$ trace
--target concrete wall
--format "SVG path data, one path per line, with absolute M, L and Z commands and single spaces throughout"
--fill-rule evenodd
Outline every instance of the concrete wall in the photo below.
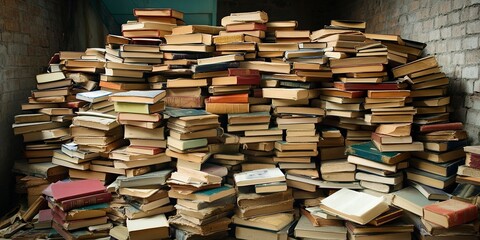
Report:
M 0 0 L 0 119 L 0 191 L 3 195 L 0 199 L 0 213 L 6 211 L 10 205 L 10 197 L 13 186 L 11 171 L 13 160 L 21 156 L 21 138 L 17 137 L 13 138 L 11 126 L 15 115 L 21 113 L 21 103 L 25 102 L 31 91 L 36 87 L 35 75 L 44 71 L 51 56 L 62 48 L 63 39 L 62 0 L 51 0 L 47 1 L 41 0 Z
M 480 82 L 479 78 L 480 56 L 479 40 L 480 34 L 480 1 L 476 0 L 419 0 L 357 0 L 353 1 L 342 1 L 335 3 L 334 8 L 342 10 L 336 14 L 338 18 L 367 20 L 367 32 L 377 33 L 396 34 L 400 35 L 404 38 L 428 43 L 425 53 L 431 55 L 435 55 L 443 70 L 451 80 L 450 89 L 453 110 L 452 119 L 464 122 L 472 143 L 479 143 L 480 133 Z

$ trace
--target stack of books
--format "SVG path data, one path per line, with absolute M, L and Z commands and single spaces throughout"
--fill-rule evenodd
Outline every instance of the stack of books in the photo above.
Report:
M 71 177 L 81 178 L 97 176 L 94 178 L 106 180 L 109 174 L 125 174 L 121 171 L 113 171 L 113 162 L 107 159 L 109 152 L 126 144 L 123 138 L 123 129 L 117 121 L 113 118 L 108 118 L 84 115 L 74 117 L 72 125 L 70 127 L 71 136 L 73 137 L 73 143 L 65 144 L 62 147 L 62 151 L 53 156 L 52 162 L 59 165 L 74 169 L 70 171 Z
M 265 36 L 266 27 L 265 23 L 268 22 L 268 14 L 262 11 L 253 12 L 233 13 L 228 16 L 222 18 L 221 23 L 225 30 L 219 32 L 219 36 L 215 38 L 216 50 L 221 55 L 236 53 L 244 53 L 246 59 L 256 59 L 256 43 L 259 43 Z
M 266 168 L 249 171 L 244 171 L 234 175 L 235 185 L 238 190 L 237 207 L 238 208 L 233 220 L 237 228 L 235 231 L 244 234 L 257 231 L 262 234 L 270 234 L 271 236 L 286 235 L 281 230 L 288 225 L 292 223 L 293 219 L 292 211 L 294 201 L 291 190 L 287 188 L 285 176 L 281 170 L 277 168 Z M 263 222 L 267 219 L 272 219 L 276 217 L 280 219 L 270 222 L 271 226 L 269 228 L 261 227 L 261 229 L 251 229 L 256 226 L 252 224 L 257 220 Z
M 249 95 L 251 88 L 260 85 L 260 75 L 258 71 L 246 69 L 234 68 L 228 68 L 228 76 L 224 77 L 213 77 L 209 89 L 214 90 L 212 94 L 215 95 L 210 97 L 206 100 L 206 111 L 216 114 L 223 114 L 246 113 L 250 112 Z M 236 56 L 234 55 L 226 55 L 219 58 L 222 58 L 228 56 Z M 242 58 L 238 60 L 243 60 L 243 56 Z
M 60 149 L 62 143 L 67 142 L 70 138 L 68 130 L 75 109 L 81 107 L 84 102 L 75 99 L 75 93 L 89 91 L 85 85 L 92 87 L 91 84 L 87 84 L 85 82 L 92 83 L 94 88 L 96 83 L 88 80 L 84 80 L 85 86 L 79 83 L 74 86 L 72 79 L 66 77 L 66 75 L 61 69 L 64 64 L 60 64 L 60 59 L 65 60 L 70 52 L 62 52 L 63 54 L 55 54 L 50 61 L 50 72 L 37 75 L 37 90 L 32 91 L 32 96 L 28 98 L 28 103 L 22 104 L 22 110 L 28 112 L 15 116 L 15 122 L 12 126 L 15 135 L 22 135 L 25 146 L 25 157 L 30 163 L 41 162 L 50 162 L 54 149 Z M 79 56 L 85 52 L 79 52 L 79 54 L 73 54 L 75 58 Z
M 147 90 L 145 91 L 132 91 L 116 93 L 110 96 L 110 101 L 114 102 L 115 110 L 118 114 L 118 122 L 124 126 L 124 138 L 129 140 L 130 146 L 117 149 L 109 153 L 109 158 L 114 160 L 114 168 L 125 171 L 127 175 L 140 175 L 147 172 L 168 167 L 169 163 L 171 159 L 165 154 L 166 142 L 163 116 L 163 112 L 165 105 L 162 99 L 165 97 L 165 90 Z
M 98 114 L 96 115 L 101 116 L 104 114 L 112 116 L 116 116 L 114 109 L 113 103 L 108 100 L 108 96 L 113 93 L 108 91 L 102 90 L 98 90 L 96 91 L 84 92 L 76 94 L 76 99 L 81 100 L 88 103 L 81 108 L 79 108 L 79 112 L 86 112 L 94 114 L 92 115 Z
M 68 182 L 57 182 L 50 185 L 47 189 L 43 191 L 48 201 L 48 206 L 52 211 L 53 219 L 52 226 L 64 239 L 87 238 L 95 238 L 108 237 L 108 230 L 113 226 L 108 221 L 107 212 L 108 208 L 108 204 L 112 199 L 111 193 L 107 192 L 102 182 L 95 180 L 79 180 Z
M 456 178 L 457 183 L 462 183 L 475 185 L 479 185 L 480 179 L 480 146 L 465 146 L 464 149 L 466 156 L 465 165 L 458 166 L 457 176 L 457 180 Z
M 367 142 L 348 146 L 346 150 L 348 154 L 348 162 L 356 165 L 357 173 L 355 174 L 355 178 L 360 181 L 360 185 L 364 188 L 379 192 L 387 193 L 401 189 L 403 186 L 403 174 L 402 169 L 408 168 L 408 160 L 410 156 L 410 152 L 382 152 L 377 149 L 372 142 Z
M 169 178 L 172 171 L 171 169 L 166 169 L 164 170 L 150 172 L 142 175 L 131 177 L 119 176 L 108 188 L 114 188 L 116 192 L 120 195 L 124 202 L 122 207 L 124 210 L 124 215 L 127 219 L 132 220 L 149 217 L 173 211 L 174 208 L 168 196 L 168 188 L 166 184 L 167 179 Z M 119 202 L 117 198 L 113 202 Z
M 143 38 L 161 38 L 171 33 L 173 28 L 177 26 L 177 22 L 183 22 L 183 13 L 172 9 L 157 9 L 154 8 L 150 9 L 133 9 L 133 13 L 137 20 L 128 22 L 126 24 L 122 24 L 122 35 L 125 37 L 130 38 L 134 41 L 143 41 L 142 37 Z M 165 20 L 167 18 L 170 20 Z
M 275 35 L 276 31 L 291 31 L 295 30 L 298 26 L 298 22 L 295 20 L 290 20 L 286 21 L 271 21 L 266 23 L 266 25 L 267 29 L 266 29 L 264 42 L 268 42 L 272 43 L 277 41 Z
M 399 81 L 405 81 L 411 84 L 411 96 L 413 99 L 412 104 L 417 108 L 417 114 L 414 122 L 419 125 L 425 125 L 434 123 L 449 122 L 449 115 L 447 106 L 450 102 L 450 97 L 447 96 L 447 87 L 449 83 L 449 79 L 441 71 L 436 60 L 435 56 L 428 56 L 421 59 L 393 68 L 392 70 L 394 78 L 400 78 Z
M 74 74 L 72 79 L 80 82 L 84 82 L 85 85 L 89 85 L 93 83 L 86 81 L 82 80 L 82 77 L 86 77 L 88 81 L 95 74 L 103 72 L 103 67 L 105 63 L 105 59 L 102 57 L 105 53 L 105 49 L 95 48 L 91 48 L 83 52 L 74 52 L 60 51 L 59 55 L 60 65 L 63 66 L 62 69 L 68 72 L 80 73 L 82 74 Z M 96 57 L 86 57 L 94 55 Z

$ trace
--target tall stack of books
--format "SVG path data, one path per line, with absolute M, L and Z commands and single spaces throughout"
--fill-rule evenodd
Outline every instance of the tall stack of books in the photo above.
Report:
M 129 140 L 130 144 L 129 146 L 112 151 L 109 155 L 109 159 L 114 159 L 114 168 L 132 173 L 126 175 L 139 175 L 157 169 L 161 169 L 169 165 L 170 159 L 165 153 L 166 143 L 163 115 L 165 107 L 163 100 L 166 94 L 165 90 L 147 90 L 145 91 L 132 91 L 116 93 L 110 96 L 110 101 L 114 102 L 115 110 L 118 114 L 118 122 L 124 126 L 124 138 Z
M 253 233 L 256 231 L 260 234 L 269 234 L 276 237 L 280 235 L 285 235 L 284 231 L 280 231 L 292 222 L 293 218 L 292 212 L 294 200 L 290 189 L 287 189 L 285 176 L 279 168 L 266 168 L 249 171 L 245 171 L 234 175 L 235 181 L 235 185 L 238 190 L 237 207 L 237 211 L 234 217 L 232 218 L 236 228 L 235 232 L 243 236 L 248 233 Z M 280 219 L 270 222 L 272 226 L 266 229 L 263 226 L 259 229 L 251 229 L 256 226 L 252 222 L 260 221 L 262 222 L 266 219 L 272 219 L 276 217 Z
M 410 83 L 412 88 L 411 95 L 413 99 L 412 104 L 416 107 L 417 113 L 414 120 L 415 140 L 423 142 L 424 147 L 427 151 L 412 152 L 414 157 L 411 161 L 412 168 L 408 173 L 408 179 L 439 189 L 451 190 L 449 187 L 453 185 L 458 166 L 463 164 L 464 153 L 462 147 L 466 145 L 467 133 L 463 129 L 463 124 L 454 122 L 450 124 L 447 106 L 451 99 L 445 95 L 449 81 L 441 71 L 434 56 L 430 56 L 393 68 L 392 70 L 394 77 L 399 78 Z
M 177 237 L 184 235 L 217 236 L 226 236 L 230 219 L 225 217 L 234 209 L 235 191 L 230 185 L 222 185 L 222 180 L 227 174 L 227 168 L 206 162 L 211 156 L 209 144 L 214 144 L 219 142 L 218 136 L 221 132 L 218 116 L 201 110 L 189 109 L 179 109 L 166 112 L 170 115 L 167 125 L 170 129 L 170 135 L 167 140 L 167 155 L 177 159 L 177 168 L 168 181 L 170 188 L 169 197 L 177 199 L 177 214 L 169 219 L 170 224 L 175 227 Z
M 213 35 L 217 34 L 222 28 L 210 26 L 198 25 L 188 25 L 174 28 L 171 35 L 166 36 L 166 44 L 161 45 L 165 60 L 164 64 L 155 66 L 154 71 L 168 78 L 167 83 L 167 99 L 166 97 L 167 106 L 179 108 L 204 108 L 204 97 L 206 94 L 207 78 L 213 77 L 219 74 L 223 75 L 225 67 L 222 69 L 210 68 L 206 66 L 202 69 L 197 67 L 197 59 L 209 58 L 214 50 L 212 39 Z
M 108 208 L 108 203 L 112 198 L 111 194 L 107 192 L 102 182 L 95 180 L 79 180 L 77 181 L 52 183 L 44 192 L 48 201 L 48 207 L 52 210 L 53 220 L 52 226 L 64 239 L 87 238 L 99 238 L 108 236 L 108 230 L 112 225 L 108 223 L 108 218 L 106 215 Z

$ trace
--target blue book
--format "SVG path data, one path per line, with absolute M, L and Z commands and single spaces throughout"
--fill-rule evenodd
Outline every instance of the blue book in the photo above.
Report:
M 461 141 L 457 141 L 437 142 L 424 142 L 425 151 L 426 150 L 438 152 L 444 152 L 453 150 L 458 148 L 463 147 L 468 145 L 468 141 L 467 140 L 463 140 Z
M 396 164 L 409 158 L 410 156 L 409 152 L 380 152 L 373 143 L 371 141 L 363 143 L 355 144 L 351 145 L 346 148 L 346 152 L 351 155 L 357 156 L 362 158 L 381 163 L 390 164 Z

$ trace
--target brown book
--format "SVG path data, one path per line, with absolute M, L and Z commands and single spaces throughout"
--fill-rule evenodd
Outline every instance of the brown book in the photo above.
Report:
M 395 78 L 400 77 L 417 72 L 431 68 L 438 66 L 438 64 L 435 58 L 435 56 L 427 56 L 429 57 L 422 58 L 404 65 L 399 66 L 392 69 Z

